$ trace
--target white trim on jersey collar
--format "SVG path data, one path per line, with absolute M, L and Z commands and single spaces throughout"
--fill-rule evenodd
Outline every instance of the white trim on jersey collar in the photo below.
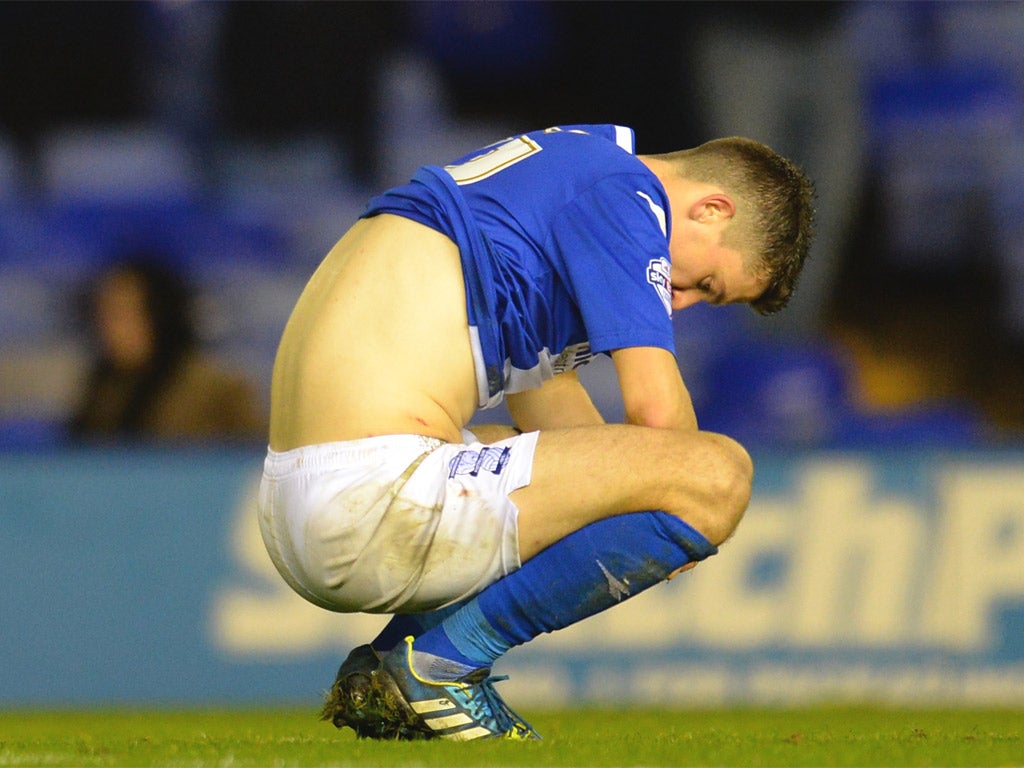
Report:
M 635 145 L 634 132 L 630 127 L 615 125 L 615 140 L 617 145 L 631 154 L 635 154 Z

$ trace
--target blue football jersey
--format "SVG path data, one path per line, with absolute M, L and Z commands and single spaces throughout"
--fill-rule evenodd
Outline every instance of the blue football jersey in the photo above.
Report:
M 386 212 L 409 217 L 446 234 L 459 246 L 465 279 L 468 314 L 481 408 L 497 405 L 505 394 L 536 387 L 555 375 L 588 362 L 592 355 L 626 347 L 651 346 L 674 351 L 668 242 L 672 224 L 667 196 L 660 182 L 634 154 L 634 131 L 619 125 L 557 127 L 515 136 L 468 155 L 444 167 L 423 166 L 408 184 L 391 190 L 371 200 L 364 217 Z

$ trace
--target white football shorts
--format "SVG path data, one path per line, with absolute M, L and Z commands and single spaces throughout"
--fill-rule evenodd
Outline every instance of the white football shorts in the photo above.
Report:
M 508 494 L 530 482 L 537 435 L 534 431 L 484 446 L 466 432 L 467 444 L 455 444 L 416 435 L 393 435 L 303 447 L 285 452 L 268 451 L 259 494 L 259 524 L 268 552 L 281 575 L 298 594 L 321 607 L 340 612 L 421 613 L 471 597 L 491 583 L 520 567 L 516 508 Z

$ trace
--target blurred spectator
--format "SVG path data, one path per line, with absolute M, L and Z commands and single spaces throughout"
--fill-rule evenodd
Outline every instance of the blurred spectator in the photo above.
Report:
M 80 403 L 68 426 L 75 439 L 88 442 L 128 438 L 159 440 L 264 440 L 266 419 L 253 386 L 245 378 L 226 371 L 199 349 L 192 311 L 192 298 L 188 287 L 179 275 L 143 254 L 119 262 L 99 276 L 88 297 L 88 320 L 98 348 Z

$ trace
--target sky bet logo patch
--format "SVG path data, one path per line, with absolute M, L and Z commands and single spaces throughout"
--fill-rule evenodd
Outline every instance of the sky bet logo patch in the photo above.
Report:
M 668 261 L 663 257 L 658 259 L 652 259 L 649 263 L 647 269 L 647 282 L 653 286 L 664 306 L 670 318 L 672 314 L 671 298 L 670 265 Z

